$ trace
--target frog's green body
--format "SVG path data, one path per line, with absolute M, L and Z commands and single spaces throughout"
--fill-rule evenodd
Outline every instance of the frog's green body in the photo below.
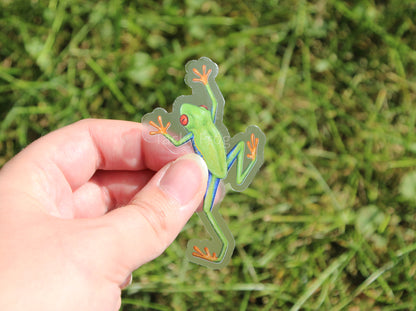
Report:
M 203 107 L 199 107 L 189 104 L 182 104 L 180 111 L 182 115 L 187 115 L 189 122 L 185 127 L 193 136 L 194 150 L 203 157 L 209 170 L 215 177 L 223 179 L 227 176 L 226 153 L 222 138 L 222 137 L 212 120 L 210 111 Z

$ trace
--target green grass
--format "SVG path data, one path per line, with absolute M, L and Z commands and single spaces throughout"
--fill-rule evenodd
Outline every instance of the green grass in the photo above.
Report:
M 207 235 L 197 217 L 193 218 L 165 254 L 134 272 L 134 284 L 124 292 L 123 310 L 411 310 L 416 304 L 416 174 L 416 74 L 416 4 L 413 0 L 367 1 L 316 0 L 252 1 L 95 1 L 53 1 L 2 0 L 0 8 L 0 166 L 30 142 L 50 131 L 83 118 L 109 118 L 139 121 L 144 114 L 159 106 L 169 109 L 177 96 L 191 93 L 183 82 L 185 62 L 207 55 L 220 65 L 217 81 L 226 101 L 224 121 L 232 135 L 242 130 L 249 124 L 257 124 L 266 134 L 265 164 L 250 188 L 242 193 L 229 193 L 220 208 L 235 237 L 237 246 L 231 264 L 219 272 L 187 263 L 184 253 L 188 239 Z

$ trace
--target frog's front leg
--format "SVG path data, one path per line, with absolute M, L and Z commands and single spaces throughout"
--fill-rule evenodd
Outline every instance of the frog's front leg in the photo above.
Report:
M 157 129 L 157 131 L 152 131 L 148 134 L 153 135 L 161 134 L 165 137 L 175 146 L 179 146 L 187 142 L 193 138 L 193 134 L 189 133 L 183 137 L 181 139 L 177 140 L 167 133 L 167 131 L 171 124 L 172 123 L 168 122 L 165 127 L 163 124 L 162 118 L 159 114 L 158 118 L 158 121 L 159 125 L 152 121 L 149 122 L 149 124 Z
M 211 117 L 214 123 L 215 123 L 218 103 L 212 90 L 209 83 L 209 78 L 212 71 L 210 68 L 207 72 L 206 69 L 206 65 L 202 65 L 202 73 L 201 73 L 195 68 L 193 68 L 193 72 L 200 78 L 195 78 L 191 80 L 194 82 L 201 82 L 205 87 L 211 100 L 212 104 L 211 113 Z

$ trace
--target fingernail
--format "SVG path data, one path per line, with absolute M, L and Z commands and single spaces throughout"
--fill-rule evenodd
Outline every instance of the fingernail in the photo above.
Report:
M 181 205 L 185 205 L 189 203 L 201 189 L 201 184 L 206 182 L 207 168 L 205 163 L 201 157 L 195 154 L 188 154 L 183 156 L 172 163 L 159 182 L 159 187 L 166 193 L 178 201 Z

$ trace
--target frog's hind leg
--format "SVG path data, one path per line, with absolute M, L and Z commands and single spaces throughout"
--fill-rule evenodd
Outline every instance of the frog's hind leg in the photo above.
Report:
M 227 155 L 227 167 L 229 171 L 231 167 L 236 161 L 237 168 L 236 169 L 236 182 L 240 185 L 244 183 L 248 175 L 249 175 L 256 163 L 257 157 L 257 150 L 259 142 L 259 138 L 255 137 L 253 132 L 250 137 L 250 140 L 246 142 L 250 153 L 245 156 L 251 160 L 249 165 L 244 169 L 243 168 L 244 163 L 245 149 L 245 144 L 243 140 L 239 142 L 231 149 Z
M 220 179 L 214 177 L 210 172 L 209 176 L 207 189 L 204 200 L 203 211 L 199 212 L 198 214 L 212 238 L 210 241 L 206 240 L 202 241 L 198 240 L 191 240 L 188 245 L 188 256 L 192 262 L 212 267 L 213 268 L 220 268 L 228 263 L 233 251 L 235 244 L 234 239 L 225 222 L 218 211 L 217 206 L 214 207 L 214 202 Z

